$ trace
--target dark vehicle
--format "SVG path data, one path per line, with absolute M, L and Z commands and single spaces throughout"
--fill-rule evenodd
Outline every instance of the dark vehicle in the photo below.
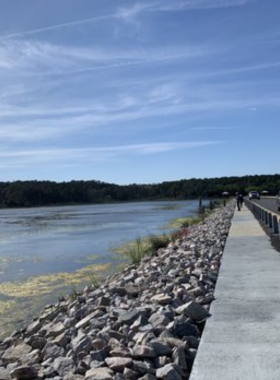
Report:
M 250 191 L 248 195 L 249 195 L 249 200 L 256 199 L 258 199 L 259 201 L 260 197 L 259 192 L 257 191 Z
M 278 211 L 280 211 L 280 189 L 277 196 L 276 195 L 276 200 Z

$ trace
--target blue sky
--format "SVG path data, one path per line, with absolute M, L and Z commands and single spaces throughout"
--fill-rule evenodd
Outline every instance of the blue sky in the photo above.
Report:
M 0 181 L 9 181 L 30 179 L 63 181 L 93 179 L 120 184 L 135 183 L 151 183 L 195 177 L 199 178 L 254 174 L 279 174 L 280 110 L 280 25 L 279 20 L 280 2 L 276 0 L 143 0 L 0 0 Z

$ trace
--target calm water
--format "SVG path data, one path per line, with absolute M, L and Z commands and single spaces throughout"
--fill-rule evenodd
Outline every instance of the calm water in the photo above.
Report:
M 79 274 L 78 278 L 82 277 L 80 271 L 89 266 L 96 266 L 96 270 L 102 270 L 102 265 L 110 263 L 110 271 L 115 270 L 121 258 L 113 252 L 114 248 L 138 237 L 161 233 L 170 231 L 164 226 L 172 219 L 190 216 L 196 212 L 198 205 L 198 201 L 182 201 L 166 202 L 153 202 L 126 203 L 118 204 L 72 206 L 6 210 L 0 210 L 0 317 L 4 322 L 4 327 L 0 327 L 0 335 L 11 329 L 11 318 L 14 327 L 29 319 L 32 314 L 46 302 L 55 302 L 60 291 L 69 289 L 69 282 L 65 281 L 66 273 Z M 27 308 L 29 312 L 23 313 L 22 308 Z

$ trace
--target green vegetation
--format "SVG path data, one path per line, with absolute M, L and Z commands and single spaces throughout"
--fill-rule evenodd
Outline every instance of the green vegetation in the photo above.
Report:
M 139 237 L 133 241 L 129 242 L 122 246 L 116 248 L 114 251 L 119 254 L 122 254 L 130 260 L 134 264 L 139 264 L 143 257 L 153 255 L 158 249 L 166 247 L 170 241 L 170 236 L 166 234 L 161 235 L 151 235 L 148 237 L 143 238 Z
M 78 292 L 77 287 L 75 284 L 71 284 L 71 292 L 69 296 L 72 302 L 76 300 L 78 296 Z
M 100 286 L 100 275 L 93 271 L 94 272 L 91 272 L 88 276 L 89 280 L 89 284 L 91 288 L 95 289 L 99 287 L 97 286 Z
M 144 257 L 151 254 L 151 252 L 150 247 L 145 244 L 139 236 L 130 246 L 126 251 L 125 253 L 134 265 L 135 264 L 139 264 L 143 257 Z
M 58 183 L 49 181 L 28 181 L 0 182 L 0 207 L 28 207 L 48 205 L 77 204 L 134 201 L 168 199 L 172 200 L 181 199 L 194 199 L 202 196 L 206 198 L 220 197 L 222 192 L 226 191 L 233 196 L 237 191 L 246 194 L 252 189 L 258 191 L 267 190 L 271 194 L 276 194 L 280 188 L 280 174 L 273 175 L 261 175 L 238 177 L 207 178 L 199 179 L 194 178 L 186 180 L 163 182 L 159 184 L 154 184 L 140 185 L 134 184 L 121 186 L 98 181 L 75 181 Z
M 67 293 L 72 300 L 76 299 L 79 293 L 79 289 L 86 285 L 96 289 L 102 278 L 112 270 L 111 263 L 105 263 L 103 264 L 92 264 L 84 267 L 72 273 L 64 272 L 48 275 L 35 276 L 22 281 L 0 283 L 0 340 L 16 329 L 22 327 L 22 321 L 31 320 L 34 315 L 38 314 L 45 304 L 49 302 L 52 303 L 55 295 L 58 297 Z
M 154 252 L 161 248 L 165 248 L 168 244 L 170 241 L 170 236 L 166 235 L 168 234 L 165 234 L 161 235 L 150 235 L 148 238 L 148 246 L 149 246 L 151 251 Z
M 173 231 L 170 235 L 170 241 L 174 242 L 179 239 L 182 239 L 186 237 L 188 233 L 188 227 L 198 224 L 204 220 L 210 213 L 210 212 L 202 214 L 192 217 L 186 218 L 182 218 L 175 220 L 171 222 L 173 226 L 177 227 L 177 230 Z
M 138 237 L 135 241 L 132 241 L 114 249 L 114 253 L 122 254 L 128 258 L 133 264 L 139 264 L 142 259 L 146 256 L 154 255 L 158 249 L 167 247 L 170 242 L 174 242 L 175 240 L 184 238 L 188 232 L 188 227 L 199 223 L 203 221 L 211 212 L 210 210 L 209 212 L 192 217 L 186 218 L 181 218 L 173 220 L 168 226 L 170 228 L 175 228 L 177 229 L 169 234 L 155 235 L 151 235 L 147 237 L 143 238 Z
M 72 288 L 72 291 L 76 285 L 82 284 L 88 281 L 91 285 L 93 281 L 92 279 L 94 274 L 96 283 L 98 276 L 109 271 L 111 267 L 111 263 L 106 263 L 104 264 L 94 264 L 86 266 L 72 273 L 64 272 L 48 275 L 35 276 L 21 282 L 7 282 L 0 284 L 0 297 L 3 296 L 17 298 L 29 297 L 33 296 L 51 294 L 55 290 L 60 289 L 67 286 Z
M 191 226 L 199 223 L 203 221 L 210 213 L 208 211 L 203 214 L 201 214 L 189 217 L 183 218 L 179 218 L 171 220 L 171 221 L 164 226 L 164 228 L 167 228 L 178 229 Z
M 206 215 L 204 214 L 190 218 L 186 218 L 181 221 L 181 226 L 179 226 L 183 228 L 188 227 L 197 224 L 201 222 L 205 219 Z

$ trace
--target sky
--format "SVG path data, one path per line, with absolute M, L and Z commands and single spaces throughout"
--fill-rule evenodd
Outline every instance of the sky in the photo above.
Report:
M 0 181 L 33 180 L 52 180 L 58 182 L 76 180 L 96 180 L 118 184 L 141 183 L 155 183 L 182 179 L 279 173 L 280 111 L 280 1 L 276 0 L 25 0 L 0 0 Z

